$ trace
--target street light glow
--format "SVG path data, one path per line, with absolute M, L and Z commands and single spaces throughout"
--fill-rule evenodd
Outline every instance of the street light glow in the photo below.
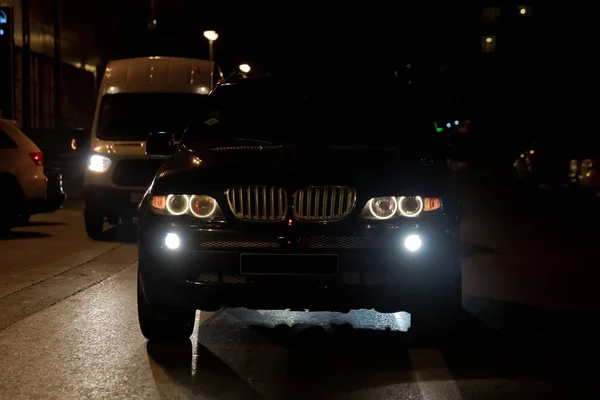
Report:
M 203 34 L 205 38 L 212 42 L 216 41 L 218 38 L 218 34 L 213 30 L 208 30 L 203 32 Z
M 248 64 L 243 64 L 239 65 L 240 72 L 246 73 L 250 72 L 251 68 Z

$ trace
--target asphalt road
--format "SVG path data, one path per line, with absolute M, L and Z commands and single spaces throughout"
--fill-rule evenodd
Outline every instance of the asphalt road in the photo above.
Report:
M 233 399 L 273 398 L 292 399 L 575 399 L 600 398 L 597 386 L 598 332 L 598 243 L 597 214 L 582 201 L 565 201 L 561 195 L 528 196 L 486 187 L 476 189 L 472 181 L 457 177 L 457 184 L 467 207 L 463 228 L 464 256 L 465 327 L 462 340 L 426 342 L 404 334 L 411 321 L 407 313 L 383 314 L 362 310 L 347 314 L 255 311 L 233 309 L 212 313 L 198 313 L 195 333 L 189 343 L 176 345 L 148 344 L 138 330 L 135 302 L 136 251 L 131 232 L 116 230 L 108 241 L 94 242 L 85 237 L 80 210 L 76 204 L 58 212 L 34 217 L 30 226 L 17 228 L 13 234 L 0 240 L 0 399 L 141 399 L 168 398 Z

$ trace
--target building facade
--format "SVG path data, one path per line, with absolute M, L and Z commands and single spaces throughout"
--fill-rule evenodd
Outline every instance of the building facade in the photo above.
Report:
M 0 0 L 0 6 L 10 23 L 4 25 L 1 51 L 3 55 L 0 59 L 0 70 L 4 84 L 0 95 L 3 100 L 0 104 L 3 117 L 17 120 L 20 127 L 29 135 L 42 141 L 52 133 L 79 128 L 89 128 L 92 120 L 96 93 L 98 68 L 104 57 L 102 46 L 103 41 L 98 39 L 98 31 L 104 11 L 99 2 L 84 2 L 73 0 Z

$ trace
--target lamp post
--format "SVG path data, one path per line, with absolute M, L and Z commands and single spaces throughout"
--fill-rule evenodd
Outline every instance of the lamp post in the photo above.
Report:
M 214 88 L 213 87 L 214 81 L 214 69 L 213 44 L 218 38 L 218 34 L 213 30 L 208 30 L 203 32 L 203 34 L 205 38 L 209 41 L 209 61 L 211 62 L 210 79 L 210 89 Z

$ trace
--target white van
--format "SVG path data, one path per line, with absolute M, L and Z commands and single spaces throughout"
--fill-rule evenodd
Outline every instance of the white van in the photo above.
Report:
M 105 220 L 112 224 L 132 222 L 138 203 L 164 160 L 148 157 L 145 153 L 145 143 L 148 135 L 152 132 L 166 131 L 181 135 L 193 115 L 197 113 L 210 89 L 211 62 L 205 60 L 169 57 L 145 57 L 112 61 L 108 65 L 101 84 L 90 139 L 90 152 L 84 180 L 84 193 L 85 205 L 84 216 L 87 234 L 92 238 L 98 238 L 102 233 Z M 220 81 L 224 75 L 215 64 L 214 82 Z

